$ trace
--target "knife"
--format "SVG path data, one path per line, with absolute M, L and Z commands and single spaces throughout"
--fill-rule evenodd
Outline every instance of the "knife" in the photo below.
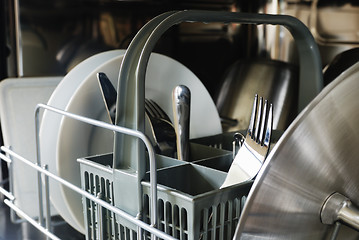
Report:
M 97 77 L 100 87 L 103 99 L 105 103 L 107 112 L 110 120 L 113 125 L 115 122 L 117 93 L 117 92 L 111 81 L 109 79 L 105 73 L 101 72 L 99 72 L 98 74 L 97 72 Z

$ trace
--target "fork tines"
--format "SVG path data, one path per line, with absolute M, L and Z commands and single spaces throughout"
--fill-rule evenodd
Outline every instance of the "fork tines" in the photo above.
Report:
M 145 109 L 146 113 L 150 115 L 150 116 L 154 116 L 156 115 L 153 109 L 151 104 L 150 103 L 148 99 L 145 99 Z
M 273 107 L 271 103 L 268 110 L 268 101 L 265 99 L 263 107 L 263 98 L 260 96 L 258 105 L 258 96 L 256 93 L 254 100 L 250 121 L 247 134 L 256 142 L 264 146 L 268 147 L 270 143 L 271 132 L 272 128 L 273 116 Z
M 145 99 L 145 110 L 149 112 L 151 115 L 156 117 L 161 118 L 170 122 L 170 120 L 168 116 L 163 110 L 156 102 L 151 99 Z

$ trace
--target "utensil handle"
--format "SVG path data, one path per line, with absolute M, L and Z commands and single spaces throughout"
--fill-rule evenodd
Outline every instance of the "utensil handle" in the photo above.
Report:
M 189 88 L 183 85 L 179 85 L 173 89 L 172 97 L 174 120 L 174 125 L 176 133 L 177 142 L 177 159 L 185 161 L 189 161 L 190 153 L 189 139 L 190 127 L 190 108 L 191 94 Z

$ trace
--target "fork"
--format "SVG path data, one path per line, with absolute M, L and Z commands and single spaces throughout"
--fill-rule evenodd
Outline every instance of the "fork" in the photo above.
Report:
M 269 151 L 272 131 L 273 117 L 273 107 L 270 103 L 268 111 L 268 102 L 266 99 L 263 107 L 263 99 L 261 96 L 258 103 L 258 96 L 256 93 L 254 100 L 250 121 L 246 136 L 243 144 L 236 155 L 233 161 L 226 178 L 221 187 L 222 188 L 253 179 L 259 171 Z
M 145 99 L 145 110 L 146 114 L 149 119 L 150 127 L 155 141 L 155 148 L 156 152 L 166 156 L 173 157 L 175 156 L 176 148 L 176 134 L 173 126 L 168 116 L 160 106 L 154 101 L 150 99 Z
M 149 118 L 150 125 L 152 136 L 150 136 L 151 141 L 153 144 L 157 153 L 172 157 L 174 157 L 175 153 L 176 145 L 176 136 L 174 128 L 169 118 L 165 112 L 154 101 L 146 99 L 145 102 L 145 110 L 146 112 L 145 117 Z M 115 119 L 116 102 L 117 96 L 117 92 L 114 86 L 105 73 L 101 72 L 97 73 L 97 77 L 101 92 L 106 108 L 109 119 L 114 125 Z

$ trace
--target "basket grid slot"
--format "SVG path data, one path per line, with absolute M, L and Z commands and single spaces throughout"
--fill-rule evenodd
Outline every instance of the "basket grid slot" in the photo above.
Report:
M 217 143 L 209 144 L 208 147 L 218 148 L 219 149 L 223 149 L 223 146 L 221 142 Z
M 178 239 L 184 240 L 188 240 L 188 216 L 186 208 L 181 208 L 177 205 L 173 205 L 167 201 L 165 203 L 163 199 L 158 199 L 158 229 Z M 144 220 L 146 223 L 150 223 L 149 198 L 148 194 L 144 194 L 144 212 L 143 210 L 144 216 Z
M 98 207 L 96 203 L 86 198 L 86 206 L 88 226 L 88 232 L 87 236 L 91 239 L 98 239 L 99 237 L 98 228 L 99 220 L 101 220 L 103 231 L 104 236 L 100 236 L 101 239 L 117 240 L 121 238 L 119 238 L 119 234 L 118 227 L 115 220 L 115 214 L 112 212 L 102 207 L 102 216 L 99 218 L 97 206 Z M 85 190 L 91 194 L 95 196 L 100 196 L 102 200 L 103 200 L 113 205 L 113 185 L 110 180 L 104 178 L 85 171 Z
M 230 199 L 207 208 L 205 207 L 199 210 L 200 214 L 199 213 L 198 223 L 190 223 L 193 224 L 199 224 L 197 231 L 200 240 L 221 239 L 232 239 L 247 197 L 242 195 L 237 198 Z M 168 199 L 158 198 L 158 228 L 162 231 L 178 239 L 192 239 L 192 236 L 188 229 L 191 219 L 188 218 L 188 213 L 186 208 L 169 201 Z M 144 220 L 149 224 L 150 219 L 149 198 L 149 194 L 144 194 L 143 197 Z
M 240 217 L 240 215 L 243 209 L 246 198 L 244 195 L 242 198 L 236 198 L 214 206 L 201 210 L 200 225 L 200 240 L 215 239 L 231 239 L 234 234 L 237 225 Z
M 124 225 L 120 224 L 116 222 L 116 217 L 119 218 L 115 213 L 108 210 L 102 207 L 102 215 L 100 218 L 98 215 L 98 207 L 96 203 L 88 199 L 85 199 L 86 205 L 85 211 L 87 212 L 87 221 L 88 231 L 86 236 L 88 240 L 104 240 L 102 239 L 111 240 L 137 240 L 137 232 L 134 230 Z M 114 193 L 112 181 L 96 174 L 91 173 L 87 171 L 84 171 L 84 187 L 86 191 L 95 196 L 101 196 L 101 199 L 113 205 L 114 205 L 114 201 L 113 194 Z M 103 236 L 99 236 L 99 224 L 102 224 L 103 232 Z M 144 233 L 144 237 L 150 239 L 150 234 Z M 101 220 L 101 223 L 98 221 Z
M 137 238 L 137 232 L 125 226 L 120 224 L 119 227 L 120 228 L 119 237 L 120 240 L 136 240 Z

